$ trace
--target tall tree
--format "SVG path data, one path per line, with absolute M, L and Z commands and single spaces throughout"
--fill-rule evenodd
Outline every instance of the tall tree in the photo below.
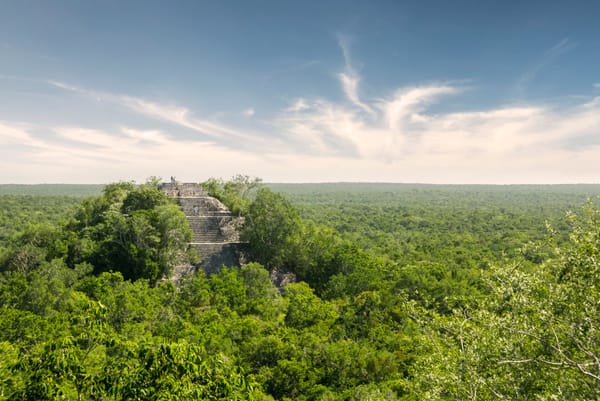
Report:
M 245 217 L 245 223 L 242 234 L 242 238 L 250 243 L 251 249 L 258 261 L 268 268 L 276 268 L 285 266 L 292 252 L 292 235 L 299 229 L 299 217 L 298 213 L 284 196 L 274 192 L 267 188 L 262 188 L 258 190 L 255 200 L 251 204 Z
M 191 239 L 191 230 L 183 213 L 158 187 L 154 181 L 137 186 L 130 183 L 120 183 L 108 185 L 101 197 L 85 202 L 70 226 L 72 238 L 68 258 L 69 263 L 73 265 L 82 261 L 87 261 L 93 264 L 96 272 L 109 271 L 120 271 L 126 279 L 146 279 L 153 283 L 167 275 L 176 264 L 186 262 L 188 244 Z

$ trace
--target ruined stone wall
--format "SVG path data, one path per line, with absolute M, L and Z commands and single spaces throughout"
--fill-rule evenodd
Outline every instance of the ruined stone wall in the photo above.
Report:
M 161 184 L 161 190 L 169 196 L 174 198 L 181 197 L 191 197 L 208 196 L 205 190 L 197 184 L 193 183 L 176 183 L 165 183 Z
M 202 262 L 194 268 L 200 268 L 208 274 L 212 274 L 219 271 L 222 266 L 239 266 L 244 262 L 247 246 L 239 240 L 239 229 L 243 223 L 243 219 L 234 215 L 217 199 L 208 195 L 198 184 L 190 183 L 165 183 L 160 186 L 167 195 L 177 199 L 190 224 L 194 236 L 190 244 L 199 254 Z M 191 270 L 189 266 L 178 269 L 174 274 L 175 279 L 182 274 L 187 273 Z

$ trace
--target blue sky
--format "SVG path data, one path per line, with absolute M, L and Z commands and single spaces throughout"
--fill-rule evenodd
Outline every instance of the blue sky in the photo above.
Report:
M 100 183 L 122 180 L 142 180 L 152 175 L 196 181 L 241 173 L 279 182 L 363 181 L 449 183 L 553 183 L 600 182 L 600 3 L 596 1 L 381 1 L 363 2 L 341 1 L 101 1 L 5 1 L 0 2 L 0 183 L 30 183 L 47 182 Z

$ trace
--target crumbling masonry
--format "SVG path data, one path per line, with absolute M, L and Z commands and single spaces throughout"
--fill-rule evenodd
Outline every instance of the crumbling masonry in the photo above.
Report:
M 229 209 L 217 199 L 208 195 L 198 184 L 170 182 L 161 184 L 161 189 L 169 196 L 176 199 L 187 218 L 193 233 L 193 237 L 190 246 L 196 249 L 201 259 L 200 264 L 184 272 L 180 271 L 175 272 L 175 276 L 179 276 L 183 273 L 201 269 L 208 275 L 218 272 L 222 266 L 240 266 L 244 259 L 246 244 L 240 241 L 239 234 L 239 229 L 243 223 L 243 218 L 233 215 Z

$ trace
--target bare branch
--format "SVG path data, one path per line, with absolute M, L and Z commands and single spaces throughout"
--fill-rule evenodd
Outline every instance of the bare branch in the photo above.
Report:
M 501 364 L 516 364 L 529 363 L 535 361 L 535 359 L 531 358 L 532 359 L 514 360 L 505 360 L 499 361 L 496 363 Z

